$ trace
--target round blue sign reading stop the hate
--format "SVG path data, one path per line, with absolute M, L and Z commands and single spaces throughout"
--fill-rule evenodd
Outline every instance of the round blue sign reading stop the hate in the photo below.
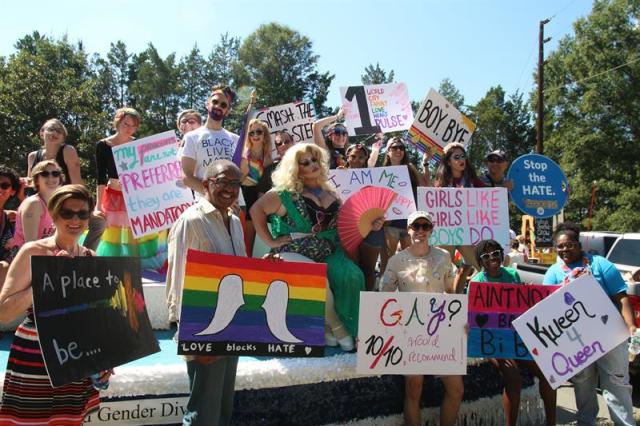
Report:
M 560 166 L 546 156 L 535 154 L 530 154 L 519 157 L 515 160 L 509 169 L 507 178 L 513 182 L 513 188 L 511 192 L 511 199 L 522 212 L 537 218 L 543 218 L 555 215 L 564 207 L 568 199 L 568 181 Z

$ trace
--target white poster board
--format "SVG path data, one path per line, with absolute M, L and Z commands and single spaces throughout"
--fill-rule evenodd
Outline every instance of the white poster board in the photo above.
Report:
M 360 292 L 359 339 L 356 370 L 358 374 L 437 374 L 441 375 L 466 374 L 467 360 L 467 338 L 464 329 L 467 322 L 467 295 L 399 292 Z
M 345 114 L 345 124 L 350 135 L 360 135 L 400 131 L 409 129 L 413 120 L 413 113 L 406 83 L 392 83 L 388 84 L 342 87 L 340 89 L 343 109 Z
M 291 103 L 265 108 L 256 111 L 255 118 L 259 119 L 266 122 L 272 135 L 278 131 L 286 132 L 292 136 L 294 143 L 313 140 L 312 125 L 316 118 L 315 110 L 312 102 L 297 101 Z
M 493 239 L 504 245 L 509 243 L 509 229 L 508 196 L 507 190 L 501 187 L 483 188 L 450 188 L 418 187 L 417 209 L 433 214 L 434 229 L 430 241 L 430 245 L 472 245 L 484 239 Z
M 596 280 L 590 275 L 584 275 L 560 289 L 543 300 L 516 319 L 512 324 L 553 389 L 555 389 L 624 341 L 629 337 L 629 331 L 617 309 Z
M 129 219 L 129 224 L 136 238 L 170 228 L 184 210 L 194 203 L 192 191 L 184 186 L 182 181 L 183 177 L 181 164 L 177 157 L 177 139 L 174 131 L 168 131 L 111 148 L 113 154 L 121 185 Z
M 349 169 L 331 169 L 329 172 L 329 181 L 334 187 L 338 195 L 343 203 L 352 195 L 365 186 L 385 187 L 394 190 L 398 195 L 387 212 L 385 216 L 387 220 L 402 219 L 406 219 L 410 213 L 416 210 L 416 206 L 414 198 L 407 166 L 394 166 L 371 168 Z

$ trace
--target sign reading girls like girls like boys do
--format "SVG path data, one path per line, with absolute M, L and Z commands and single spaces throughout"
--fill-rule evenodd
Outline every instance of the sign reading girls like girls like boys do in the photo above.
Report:
M 468 322 L 469 326 L 468 343 L 468 357 L 515 359 L 533 359 L 513 327 L 513 321 L 536 304 L 561 287 L 559 286 L 529 285 L 500 283 L 485 283 L 471 282 L 468 297 Z
M 419 108 L 409 132 L 411 139 L 422 152 L 428 153 L 434 161 L 439 161 L 445 145 L 451 142 L 458 142 L 467 146 L 475 129 L 476 125 L 459 111 L 435 90 L 431 88 Z
M 357 361 L 356 370 L 358 374 L 466 374 L 467 360 L 466 336 L 464 330 L 467 319 L 467 296 L 460 295 L 428 293 L 360 292 L 360 301 Z
M 525 213 L 535 218 L 544 218 L 554 216 L 562 210 L 568 200 L 569 190 L 568 180 L 559 165 L 547 157 L 537 154 L 528 154 L 518 158 L 511 164 L 506 178 L 514 183 L 511 192 L 511 198 L 516 206 Z
M 181 164 L 177 157 L 177 140 L 174 131 L 168 131 L 114 147 L 112 150 L 123 192 L 131 229 L 136 238 L 170 228 L 184 210 L 194 203 L 192 191 L 182 185 L 182 171 Z
M 402 83 L 342 87 L 340 88 L 343 110 L 345 114 L 345 125 L 350 135 L 363 135 L 379 133 L 385 133 L 409 129 L 413 120 L 413 114 L 406 84 Z
M 291 357 L 324 357 L 324 310 L 326 294 L 326 264 L 291 262 L 236 257 L 189 250 L 187 255 L 179 330 L 178 355 L 260 355 Z
M 558 388 L 562 383 L 571 378 L 613 349 L 629 337 L 629 332 L 618 310 L 592 275 L 584 275 L 555 292 L 515 320 L 513 325 L 553 389 Z
M 45 365 L 53 386 L 57 387 L 112 368 L 160 351 L 149 321 L 142 290 L 139 259 L 127 257 L 63 257 L 33 256 L 31 265 L 34 315 Z
M 271 134 L 280 131 L 285 132 L 292 136 L 294 143 L 309 141 L 313 140 L 312 124 L 316 118 L 315 111 L 313 103 L 304 101 L 296 101 L 296 102 L 260 109 L 255 114 L 255 118 L 259 119 L 267 123 Z
M 337 193 L 343 203 L 362 188 L 366 186 L 371 186 L 390 188 L 398 194 L 388 210 L 385 216 L 387 220 L 402 219 L 406 219 L 410 213 L 416 210 L 415 203 L 407 166 L 393 166 L 373 168 L 349 169 L 331 169 L 329 173 L 329 182 L 334 186 Z
M 504 245 L 509 243 L 509 229 L 508 200 L 507 189 L 498 187 L 490 188 L 450 188 L 418 187 L 417 209 L 432 212 L 434 227 L 430 240 L 430 245 L 473 245 L 484 239 L 493 239 Z

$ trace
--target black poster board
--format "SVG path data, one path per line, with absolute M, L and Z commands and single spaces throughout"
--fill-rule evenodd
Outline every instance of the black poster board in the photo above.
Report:
M 535 219 L 535 241 L 536 247 L 542 248 L 547 247 L 553 247 L 553 217 L 549 218 Z

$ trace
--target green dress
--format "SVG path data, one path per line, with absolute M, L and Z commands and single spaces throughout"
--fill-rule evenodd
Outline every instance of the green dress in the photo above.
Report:
M 302 196 L 294 196 L 291 192 L 283 191 L 278 193 L 281 202 L 288 213 L 284 216 L 272 215 L 270 219 L 272 236 L 276 238 L 293 233 L 313 234 L 302 238 L 295 239 L 290 243 L 270 251 L 275 253 L 288 252 L 297 253 L 308 257 L 318 263 L 326 263 L 329 284 L 335 299 L 336 313 L 353 338 L 357 336 L 359 308 L 359 293 L 364 290 L 364 275 L 358 266 L 346 256 L 340 245 L 336 227 L 339 204 L 337 201 L 326 209 L 315 206 L 317 223 L 313 224 L 309 210 L 315 208 L 308 203 L 314 203 L 310 200 L 306 201 Z

